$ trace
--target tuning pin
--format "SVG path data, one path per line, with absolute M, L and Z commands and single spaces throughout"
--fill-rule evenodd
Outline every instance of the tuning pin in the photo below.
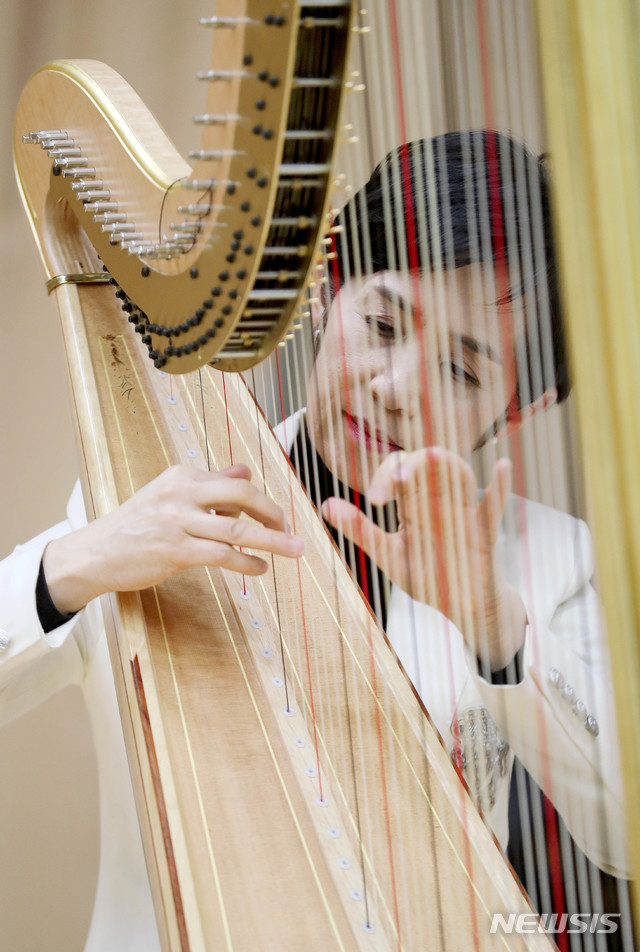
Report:
M 74 167 L 69 168 L 63 168 L 62 172 L 63 178 L 76 178 L 80 177 L 87 178 L 94 178 L 96 173 L 96 168 L 80 167 Z
M 347 193 L 352 191 L 352 186 L 345 184 L 346 180 L 346 176 L 344 173 L 340 173 L 334 180 L 332 183 L 332 187 L 334 191 Z
M 228 150 L 212 150 L 201 149 L 197 150 L 189 151 L 189 158 L 202 161 L 218 161 L 228 157 L 232 157 L 243 154 L 240 150 L 226 149 Z
M 242 116 L 231 114 L 215 114 L 205 113 L 193 117 L 193 122 L 198 125 L 224 125 L 230 122 L 237 122 L 241 120 Z
M 138 244 L 130 246 L 126 250 L 130 256 L 139 256 L 153 258 L 162 257 L 157 254 L 157 246 L 150 244 Z
M 71 168 L 75 169 L 86 168 L 88 165 L 88 157 L 74 156 L 72 157 L 61 157 L 55 159 L 55 165 L 61 169 Z M 78 152 L 81 150 L 73 150 Z
M 85 191 L 77 191 L 77 198 L 84 202 L 94 202 L 98 200 L 110 200 L 110 192 L 107 190 L 90 189 Z
M 230 17 L 212 16 L 210 17 L 201 17 L 199 21 L 202 26 L 215 29 L 220 28 L 234 28 L 240 24 L 247 24 L 251 22 L 250 18 L 246 17 Z
M 66 146 L 64 147 L 47 149 L 49 157 L 56 159 L 67 158 L 79 158 L 82 154 L 81 149 L 77 147 Z
M 83 178 L 71 183 L 71 189 L 76 192 L 80 192 L 88 188 L 98 189 L 102 189 L 103 185 L 103 182 L 99 180 L 91 179 L 87 181 Z
M 194 180 L 182 182 L 181 187 L 188 190 L 201 191 L 207 191 L 216 188 L 218 184 L 218 180 L 214 179 L 194 179 Z
M 344 84 L 344 88 L 348 91 L 353 92 L 359 92 L 365 90 L 366 87 L 365 84 L 355 82 L 353 81 L 359 79 L 360 75 L 359 71 L 354 71 L 350 73 L 351 79 Z
M 211 204 L 191 203 L 192 204 L 178 206 L 178 212 L 182 214 L 193 215 L 201 215 L 205 216 L 209 214 L 212 208 Z
M 114 222 L 103 223 L 101 227 L 102 232 L 115 234 L 116 233 L 134 232 L 135 228 L 135 223 L 127 223 L 123 221 L 112 221 Z M 96 216 L 97 220 L 100 216 Z
M 93 215 L 95 223 L 122 223 L 126 221 L 127 217 L 126 213 L 118 212 L 106 212 Z
M 100 201 L 96 201 L 94 202 L 88 202 L 84 204 L 84 210 L 87 212 L 95 212 L 99 213 L 104 212 L 118 212 L 118 202 Z
M 52 138 L 48 139 L 40 140 L 40 144 L 43 150 L 54 149 L 60 147 L 68 147 L 70 148 L 75 146 L 74 140 L 66 138 Z
M 38 144 L 43 140 L 51 139 L 64 140 L 68 139 L 68 133 L 59 129 L 57 130 L 47 130 L 35 132 L 31 132 L 21 137 L 24 144 Z
M 179 223 L 172 223 L 170 226 L 170 230 L 174 232 L 191 233 L 195 236 L 200 230 L 200 226 L 198 222 L 183 222 Z
M 344 125 L 341 131 L 343 133 L 338 140 L 340 144 L 354 144 L 360 141 L 357 135 L 352 134 L 353 130 L 353 124 L 349 123 Z
M 362 25 L 357 25 L 352 28 L 352 32 L 361 35 L 370 33 L 371 29 L 370 27 Z M 368 11 L 365 9 L 361 9 L 357 12 L 360 18 L 364 18 L 368 15 Z
M 244 70 L 217 70 L 212 69 L 196 73 L 198 80 L 214 82 L 223 80 L 225 81 L 229 81 L 235 78 L 246 78 L 249 74 Z

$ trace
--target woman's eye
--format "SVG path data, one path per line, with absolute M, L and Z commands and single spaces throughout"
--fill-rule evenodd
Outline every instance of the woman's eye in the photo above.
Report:
M 452 375 L 455 379 L 475 387 L 480 387 L 480 382 L 476 375 L 471 372 L 464 367 L 451 361 L 449 365 Z
M 376 334 L 380 338 L 387 341 L 392 341 L 394 338 L 394 326 L 392 322 L 382 317 L 374 315 L 367 315 L 365 319 L 368 326 L 371 332 Z

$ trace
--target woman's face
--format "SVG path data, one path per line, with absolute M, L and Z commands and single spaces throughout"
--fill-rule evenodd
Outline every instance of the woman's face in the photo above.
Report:
M 399 450 L 411 451 L 430 445 L 439 445 L 466 457 L 504 423 L 505 410 L 516 388 L 513 358 L 505 360 L 505 354 L 514 354 L 514 338 L 523 331 L 524 309 L 521 300 L 498 306 L 493 270 L 478 264 L 452 270 L 418 275 L 387 271 L 347 282 L 331 304 L 308 390 L 307 420 L 310 436 L 326 465 L 343 482 L 364 493 L 374 472 L 388 453 Z

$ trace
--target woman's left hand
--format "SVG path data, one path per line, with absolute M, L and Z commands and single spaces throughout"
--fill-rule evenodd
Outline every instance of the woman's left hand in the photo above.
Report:
M 523 642 L 527 620 L 524 605 L 519 595 L 502 577 L 497 564 L 495 549 L 498 532 L 511 484 L 511 463 L 505 459 L 497 460 L 486 493 L 480 498 L 472 468 L 458 454 L 436 447 L 428 447 L 410 453 L 398 452 L 389 455 L 374 474 L 369 487 L 369 499 L 374 506 L 396 501 L 399 522 L 397 532 L 386 532 L 349 502 L 335 497 L 325 501 L 321 510 L 326 519 L 366 552 L 390 579 L 414 598 L 437 608 L 453 621 L 477 656 L 487 660 L 493 670 L 504 667 L 518 651 Z

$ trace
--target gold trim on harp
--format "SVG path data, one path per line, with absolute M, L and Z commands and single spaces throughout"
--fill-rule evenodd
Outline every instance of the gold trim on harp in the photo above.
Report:
M 59 286 L 67 284 L 93 284 L 106 283 L 110 280 L 110 276 L 106 273 L 79 273 L 75 274 L 62 274 L 51 277 L 45 284 L 48 295 Z

